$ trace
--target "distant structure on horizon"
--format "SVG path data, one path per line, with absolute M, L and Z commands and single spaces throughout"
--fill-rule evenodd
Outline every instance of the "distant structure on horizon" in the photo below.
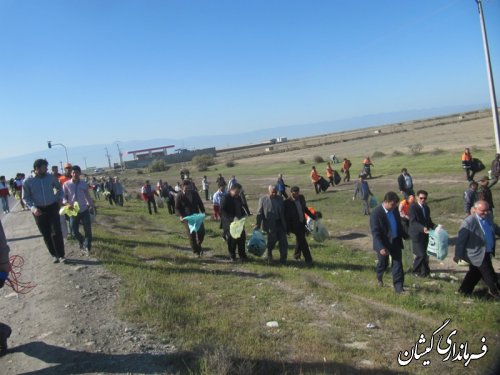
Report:
M 167 146 L 163 146 L 139 150 L 127 151 L 127 155 L 133 155 L 133 160 L 124 162 L 127 169 L 140 168 L 148 167 L 154 160 L 163 160 L 168 164 L 187 162 L 191 161 L 195 156 L 204 155 L 216 156 L 216 152 L 215 147 L 196 150 L 178 149 L 172 154 L 168 154 L 168 149 L 174 148 L 174 145 L 169 145 Z
M 170 145 L 168 146 L 164 146 L 139 150 L 127 151 L 126 154 L 129 155 L 133 155 L 133 160 L 144 160 L 165 157 L 168 153 L 168 149 L 173 148 L 176 146 L 174 145 Z

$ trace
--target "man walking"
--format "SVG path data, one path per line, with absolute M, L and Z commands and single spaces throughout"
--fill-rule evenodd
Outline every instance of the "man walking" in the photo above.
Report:
M 398 210 L 399 196 L 394 192 L 389 192 L 385 195 L 383 203 L 373 210 L 370 219 L 370 225 L 373 242 L 373 248 L 377 255 L 378 261 L 376 270 L 378 285 L 383 287 L 383 275 L 389 264 L 389 254 L 392 258 L 392 270 L 393 284 L 395 292 L 399 294 L 404 292 L 404 273 L 402 263 L 402 252 L 404 235 Z
M 429 230 L 434 228 L 435 226 L 431 218 L 429 206 L 427 204 L 428 193 L 424 190 L 418 190 L 416 196 L 416 202 L 411 205 L 409 211 L 409 216 L 410 220 L 409 225 L 409 232 L 412 243 L 413 254 L 415 255 L 412 272 L 416 277 L 427 277 L 430 275 L 429 260 L 427 253 L 427 248 L 429 240 Z
M 238 183 L 234 183 L 228 193 L 222 197 L 220 207 L 222 220 L 221 218 L 223 233 L 223 237 L 227 239 L 228 252 L 232 261 L 236 261 L 236 248 L 238 248 L 238 253 L 240 260 L 244 261 L 248 259 L 245 251 L 246 233 L 244 228 L 239 238 L 235 238 L 231 235 L 230 230 L 231 223 L 235 220 L 239 220 L 246 216 L 243 200 L 242 201 L 240 194 L 243 187 Z
M 342 171 L 344 174 L 343 182 L 349 182 L 350 180 L 350 168 L 352 165 L 351 161 L 349 159 L 345 158 L 344 157 L 342 167 Z
M 156 190 L 154 190 L 150 184 L 149 180 L 146 180 L 144 185 L 141 190 L 141 193 L 144 200 L 147 203 L 148 207 L 149 214 L 152 215 L 152 206 L 156 215 L 158 213 L 156 204 L 155 197 L 158 194 Z
M 487 202 L 489 206 L 490 212 L 493 213 L 494 206 L 492 192 L 489 186 L 489 181 L 488 176 L 483 176 L 479 181 L 478 200 L 483 200 Z
M 120 181 L 118 177 L 114 177 L 113 186 L 113 194 L 115 201 L 116 204 L 122 207 L 124 203 L 124 197 L 123 199 L 124 190 L 123 186 Z
M 207 201 L 209 201 L 209 184 L 207 176 L 205 175 L 202 180 L 202 189 L 204 192 L 206 202 Z
M 494 160 L 492 161 L 491 166 L 492 183 L 488 186 L 491 188 L 497 183 L 500 177 L 500 154 L 498 153 L 497 153 Z
M 499 283 L 491 260 L 495 252 L 495 235 L 500 236 L 500 227 L 494 222 L 489 214 L 489 207 L 487 202 L 479 200 L 475 203 L 474 208 L 475 212 L 466 218 L 460 227 L 456 244 L 454 261 L 458 263 L 459 260 L 463 260 L 469 263 L 469 269 L 459 289 L 459 292 L 466 295 L 472 294 L 474 288 L 482 278 L 488 288 L 488 292 L 490 296 L 496 300 L 500 300 Z
M 34 176 L 29 177 L 26 181 L 23 187 L 23 199 L 28 207 L 31 211 L 49 252 L 52 255 L 54 263 L 65 263 L 65 251 L 60 219 L 59 210 L 63 196 L 63 192 L 59 181 L 51 174 L 47 174 L 48 166 L 48 162 L 43 159 L 37 159 L 34 163 Z
M 408 172 L 406 168 L 401 169 L 401 173 L 398 178 L 398 183 L 399 189 L 401 193 L 404 197 L 404 199 L 407 199 L 409 195 L 415 195 L 413 188 L 413 181 L 411 176 Z
M 466 217 L 470 215 L 471 215 L 471 211 L 475 203 L 478 199 L 478 195 L 477 193 L 478 187 L 478 183 L 474 181 L 470 182 L 469 187 L 464 193 L 464 209 Z
M 372 191 L 371 193 L 367 180 L 366 182 L 366 177 L 363 173 L 359 176 L 359 180 L 356 186 L 355 192 L 354 193 L 353 200 L 357 199 L 361 199 L 363 202 L 363 214 L 366 215 L 370 215 L 370 211 L 369 202 L 370 196 L 373 196 Z
M 79 206 L 79 210 L 76 216 L 70 216 L 70 223 L 73 235 L 79 243 L 80 247 L 88 257 L 91 251 L 92 239 L 90 208 L 94 208 L 94 202 L 91 198 L 87 183 L 86 183 L 80 179 L 81 173 L 81 168 L 75 164 L 72 168 L 72 179 L 66 182 L 63 187 L 64 198 L 63 199 L 63 204 L 68 205 L 71 210 L 73 210 L 76 202 Z M 79 231 L 80 224 L 83 224 L 84 232 L 84 237 Z
M 280 263 L 285 264 L 287 259 L 288 245 L 286 233 L 287 231 L 286 226 L 283 197 L 279 196 L 275 185 L 270 185 L 268 188 L 268 195 L 260 198 L 258 206 L 255 229 L 259 229 L 263 226 L 264 231 L 268 233 L 267 253 L 267 257 L 270 262 L 272 259 L 272 251 L 278 241 L 279 245 L 280 257 Z
M 9 200 L 10 194 L 8 183 L 7 185 L 5 176 L 0 176 L 0 200 L 2 201 L 2 205 L 3 213 L 6 214 L 10 212 L 9 204 Z
M 281 197 L 282 195 L 285 200 L 286 198 L 287 200 L 288 196 L 286 192 L 286 188 L 289 187 L 289 186 L 285 184 L 283 177 L 283 176 L 281 173 L 278 175 L 277 184 L 278 193 Z
M 182 190 L 177 196 L 175 205 L 176 213 L 184 224 L 188 235 L 190 239 L 190 244 L 194 254 L 201 255 L 202 249 L 201 245 L 204 239 L 205 233 L 204 223 L 202 223 L 198 231 L 191 232 L 187 223 L 184 218 L 191 215 L 199 213 L 205 213 L 205 209 L 202 201 L 197 191 L 193 190 L 192 183 L 188 180 L 184 180 L 182 183 Z
M 306 222 L 305 213 L 313 220 L 317 220 L 317 216 L 308 209 L 304 196 L 300 192 L 300 188 L 294 185 L 291 189 L 291 195 L 285 202 L 285 215 L 287 219 L 287 231 L 295 234 L 296 240 L 294 258 L 298 261 L 301 257 L 301 253 L 303 256 L 307 265 L 312 265 L 313 261 L 307 241 L 306 236 Z
M 116 203 L 114 192 L 114 185 L 113 178 L 111 177 L 109 177 L 107 181 L 106 181 L 104 185 L 105 193 L 105 199 L 107 199 L 110 205 L 113 205 L 113 203 L 117 204 Z
M 316 194 L 319 194 L 321 190 L 320 185 L 320 183 L 321 177 L 317 171 L 315 166 L 312 166 L 311 172 L 310 175 L 311 181 L 315 190 Z

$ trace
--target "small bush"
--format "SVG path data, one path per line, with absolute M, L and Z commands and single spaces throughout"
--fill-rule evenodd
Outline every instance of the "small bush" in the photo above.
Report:
M 442 154 L 446 152 L 442 149 L 438 148 L 434 148 L 431 153 L 434 156 L 440 155 Z
M 196 166 L 199 172 L 200 171 L 204 171 L 208 170 L 208 167 L 211 166 L 215 164 L 214 158 L 212 155 L 206 154 L 194 157 L 192 161 Z
M 305 164 L 305 160 L 303 158 L 299 158 L 301 159 L 298 159 L 298 163 L 302 165 Z
M 412 155 L 420 154 L 423 148 L 423 145 L 419 143 L 418 144 L 410 145 L 408 147 L 409 150 Z
M 316 155 L 313 159 L 315 163 L 323 163 L 324 161 L 323 157 Z
M 226 165 L 226 167 L 230 168 L 235 167 L 236 163 L 234 161 L 230 160 L 231 161 L 227 161 L 225 165 Z
M 141 169 L 139 169 L 136 171 L 137 175 L 140 175 L 144 174 L 144 171 Z
M 374 158 L 378 158 L 387 156 L 386 155 L 386 154 L 380 151 L 375 151 L 372 156 Z
M 399 156 L 403 156 L 404 154 L 404 153 L 398 150 L 394 150 L 396 151 L 393 151 L 392 156 L 396 157 Z
M 165 160 L 159 159 L 157 159 L 152 162 L 149 168 L 150 172 L 160 172 L 167 171 L 169 168 Z

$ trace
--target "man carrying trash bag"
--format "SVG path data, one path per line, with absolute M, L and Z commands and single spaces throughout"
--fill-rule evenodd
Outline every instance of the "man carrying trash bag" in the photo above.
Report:
M 196 229 L 191 230 L 187 221 L 186 218 L 196 214 L 205 214 L 205 209 L 202 201 L 197 191 L 194 190 L 190 181 L 185 179 L 182 184 L 182 191 L 177 196 L 175 205 L 176 213 L 184 224 L 190 240 L 190 244 L 194 254 L 201 255 L 202 251 L 201 245 L 204 239 L 205 233 L 204 225 L 202 222 L 195 226 L 191 225 Z
M 232 261 L 236 261 L 236 247 L 238 250 L 238 254 L 241 261 L 245 261 L 248 259 L 245 250 L 246 233 L 244 227 L 246 215 L 242 198 L 240 194 L 243 186 L 236 182 L 231 187 L 228 193 L 222 197 L 220 206 L 221 210 L 221 218 L 222 228 L 224 232 L 224 238 L 227 238 L 227 243 L 229 255 Z
M 317 221 L 317 216 L 308 209 L 304 196 L 300 194 L 300 188 L 294 185 L 291 189 L 291 195 L 285 202 L 285 215 L 287 219 L 287 228 L 288 232 L 294 233 L 296 237 L 295 253 L 294 256 L 296 260 L 300 259 L 302 254 L 307 265 L 312 265 L 313 262 L 306 236 L 306 223 L 305 214 L 307 214 L 312 220 Z

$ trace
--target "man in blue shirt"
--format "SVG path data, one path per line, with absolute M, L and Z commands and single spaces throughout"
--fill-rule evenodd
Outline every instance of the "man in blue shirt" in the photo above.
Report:
M 60 183 L 54 175 L 47 173 L 48 167 L 48 162 L 44 159 L 37 159 L 34 163 L 34 176 L 28 178 L 23 186 L 23 194 L 22 198 L 32 213 L 40 232 L 49 251 L 53 258 L 53 263 L 65 262 L 65 251 L 60 219 L 59 210 L 63 195 L 62 189 Z
M 378 285 L 383 287 L 383 275 L 389 264 L 389 254 L 392 258 L 392 272 L 394 289 L 397 294 L 404 292 L 403 283 L 404 285 L 404 275 L 402 263 L 402 257 L 403 239 L 406 235 L 403 230 L 398 209 L 399 197 L 395 192 L 387 192 L 382 203 L 382 204 L 375 208 L 372 213 L 370 219 L 370 225 L 372 236 L 374 250 L 377 254 L 378 261 L 376 270 Z

